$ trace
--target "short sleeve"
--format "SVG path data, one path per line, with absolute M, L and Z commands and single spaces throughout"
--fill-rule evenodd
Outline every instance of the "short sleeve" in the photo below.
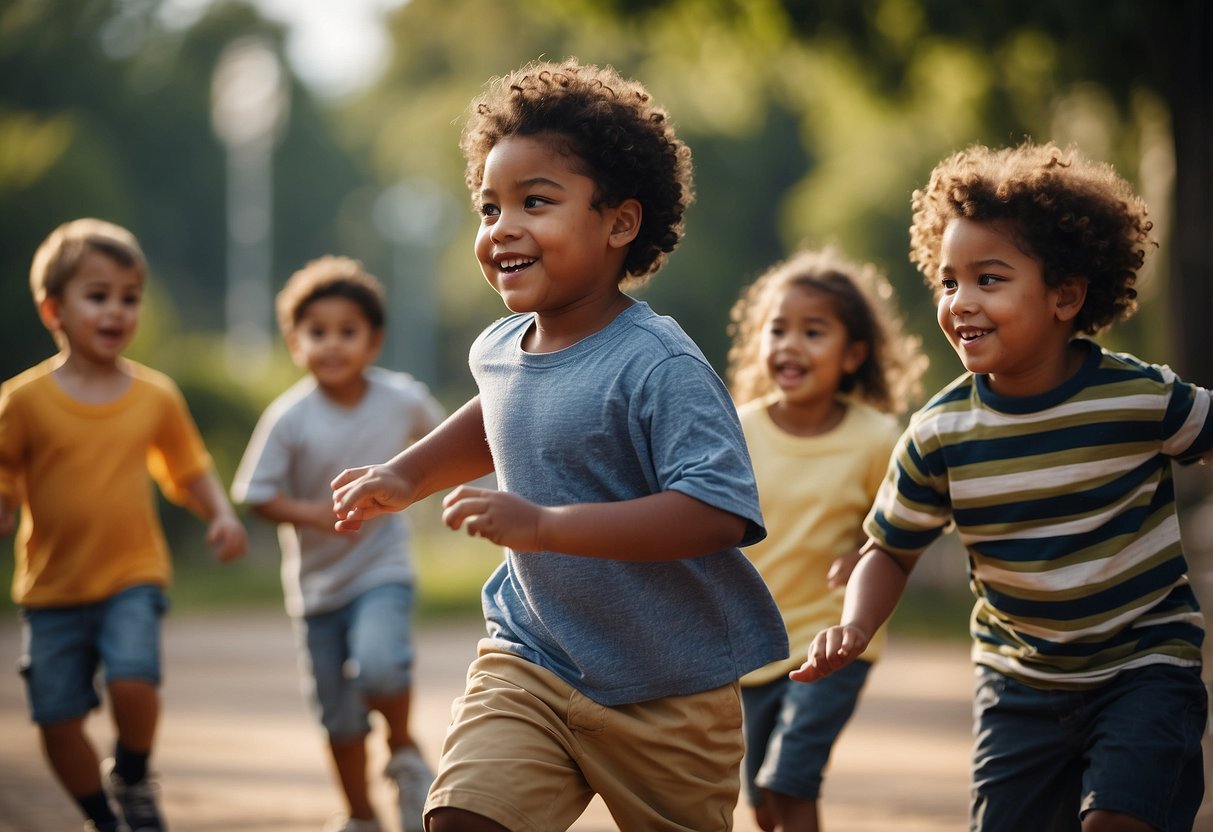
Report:
M 917 553 L 928 547 L 951 523 L 951 507 L 945 471 L 939 469 L 939 464 L 932 465 L 932 459 L 923 453 L 911 425 L 898 442 L 872 508 L 864 524 L 864 531 L 884 548 L 901 553 Z

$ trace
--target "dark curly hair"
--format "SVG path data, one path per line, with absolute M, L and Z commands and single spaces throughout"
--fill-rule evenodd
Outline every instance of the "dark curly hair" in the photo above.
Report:
M 623 78 L 611 67 L 584 66 L 572 57 L 560 63 L 533 61 L 506 76 L 489 81 L 488 89 L 471 103 L 469 117 L 459 143 L 467 162 L 465 180 L 474 196 L 481 188 L 486 157 L 501 139 L 516 135 L 551 137 L 557 150 L 574 158 L 579 170 L 595 182 L 597 204 L 615 206 L 632 197 L 643 209 L 642 225 L 626 256 L 621 285 L 638 286 L 658 270 L 678 244 L 684 231 L 684 211 L 693 199 L 691 152 L 676 136 L 665 111 L 656 106 L 641 83 Z
M 385 323 L 385 290 L 377 278 L 366 272 L 361 262 L 347 257 L 326 255 L 309 262 L 291 276 L 275 298 L 276 313 L 282 334 L 289 337 L 302 318 L 311 303 L 325 298 L 338 297 L 348 299 L 357 305 L 373 330 L 381 330 Z
M 925 188 L 913 191 L 910 259 L 935 289 L 942 237 L 950 219 L 961 218 L 994 222 L 1024 251 L 1040 262 L 1045 283 L 1055 287 L 1071 276 L 1087 278 L 1086 300 L 1075 320 L 1075 332 L 1094 334 L 1137 311 L 1137 290 L 1133 287 L 1150 246 L 1155 246 L 1145 204 L 1111 166 L 1086 159 L 1074 146 L 1063 150 L 1053 143 L 1037 144 L 1029 140 L 1014 148 L 995 149 L 976 145 L 950 156 L 935 167 Z
M 919 338 L 903 332 L 903 322 L 897 311 L 891 285 L 875 265 L 852 262 L 833 246 L 820 250 L 802 249 L 785 261 L 775 264 L 742 291 L 730 312 L 728 331 L 733 340 L 728 355 L 727 377 L 734 400 L 739 405 L 771 394 L 776 388 L 761 357 L 761 337 L 773 309 L 785 292 L 794 287 L 823 294 L 832 300 L 836 315 L 846 328 L 848 342 L 868 344 L 868 355 L 857 370 L 843 379 L 839 392 L 887 413 L 900 413 L 921 394 L 920 378 L 927 366 L 927 357 L 921 353 Z

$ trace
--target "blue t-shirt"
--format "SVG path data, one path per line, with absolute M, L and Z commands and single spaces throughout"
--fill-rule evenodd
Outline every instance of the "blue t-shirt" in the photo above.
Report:
M 535 317 L 530 314 L 509 316 L 488 327 L 471 347 L 470 362 L 479 389 L 487 436 L 500 488 L 544 506 L 621 501 L 674 490 L 748 520 L 743 546 L 765 537 L 751 464 L 731 397 L 698 348 L 672 319 L 655 315 L 645 303 L 635 303 L 602 330 L 561 351 L 544 354 L 524 353 L 520 342 Z M 758 572 L 736 547 L 692 558 L 645 562 L 506 550 L 505 561 L 486 582 L 482 599 L 490 639 L 497 646 L 550 670 L 598 703 L 611 706 L 714 689 L 789 653 L 780 613 Z

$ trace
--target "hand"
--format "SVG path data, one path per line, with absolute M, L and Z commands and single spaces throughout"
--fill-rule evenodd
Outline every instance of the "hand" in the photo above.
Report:
M 332 481 L 333 495 L 333 511 L 337 518 L 334 527 L 337 531 L 351 532 L 360 530 L 363 522 L 381 514 L 403 510 L 414 502 L 415 490 L 411 483 L 395 472 L 390 466 L 379 464 L 345 470 Z
M 207 541 L 214 551 L 216 558 L 222 563 L 228 563 L 241 557 L 247 549 L 247 533 L 240 521 L 233 515 L 224 513 L 218 516 L 209 523 L 207 534 Z
M 862 556 L 860 550 L 856 550 L 835 559 L 831 564 L 827 573 L 827 584 L 829 588 L 834 589 L 845 587 L 855 567 Z
M 537 551 L 541 549 L 539 542 L 539 525 L 544 509 L 516 495 L 495 490 L 460 485 L 443 500 L 443 520 L 448 527 L 454 530 L 464 527 L 469 535 L 482 537 L 496 544 L 520 551 Z
M 870 637 L 859 628 L 853 625 L 838 625 L 817 633 L 808 649 L 806 660 L 799 669 L 791 672 L 789 676 L 793 681 L 814 682 L 842 668 L 861 655 L 868 645 Z

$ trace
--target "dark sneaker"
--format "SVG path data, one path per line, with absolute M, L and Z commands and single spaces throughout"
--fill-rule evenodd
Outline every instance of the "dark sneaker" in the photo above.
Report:
M 85 823 L 84 828 L 85 832 L 131 832 L 128 826 L 120 820 L 116 820 L 113 824 L 109 824 L 100 827 L 96 825 L 90 820 Z
M 103 778 L 108 792 L 120 808 L 120 812 L 131 832 L 167 832 L 159 811 L 156 796 L 157 786 L 149 777 L 132 784 L 126 783 L 113 769 L 113 760 L 106 760 L 103 769 Z

